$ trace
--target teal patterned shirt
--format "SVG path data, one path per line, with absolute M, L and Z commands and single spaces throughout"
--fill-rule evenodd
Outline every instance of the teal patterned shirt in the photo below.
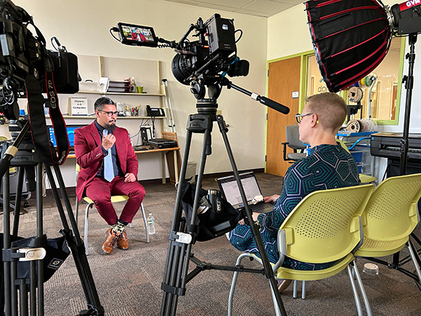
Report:
M 279 258 L 277 247 L 277 234 L 280 227 L 286 218 L 292 211 L 297 204 L 307 195 L 316 190 L 330 189 L 358 185 L 359 181 L 358 171 L 354 158 L 339 144 L 335 145 L 321 145 L 312 148 L 309 156 L 293 164 L 286 172 L 281 195 L 275 202 L 273 210 L 267 213 L 258 215 L 258 220 L 261 226 L 260 233 L 270 262 L 275 263 Z M 229 234 L 230 243 L 240 251 L 251 252 L 260 257 L 256 243 L 251 232 L 250 226 L 246 225 L 238 225 Z M 334 263 L 318 264 L 306 263 L 287 258 L 282 265 L 293 269 L 308 270 L 316 270 L 326 268 Z

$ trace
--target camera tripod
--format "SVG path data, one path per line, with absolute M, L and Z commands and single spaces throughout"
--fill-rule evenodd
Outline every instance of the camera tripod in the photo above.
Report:
M 274 277 L 273 271 L 270 264 L 257 226 L 253 223 L 251 210 L 248 206 L 247 201 L 227 135 L 227 127 L 222 116 L 216 114 L 217 107 L 216 98 L 199 99 L 196 106 L 197 114 L 191 114 L 188 119 L 185 149 L 182 162 L 173 218 L 164 276 L 161 287 L 164 292 L 161 309 L 161 316 L 175 315 L 179 295 L 185 295 L 187 281 L 188 282 L 202 271 L 213 269 L 219 270 L 258 273 L 265 275 L 269 280 L 272 292 L 275 293 L 278 308 L 277 313 L 286 314 Z M 199 205 L 199 193 L 204 173 L 207 155 L 211 155 L 211 134 L 214 121 L 218 124 L 232 168 L 245 208 L 245 216 L 249 221 L 253 237 L 254 237 L 262 260 L 263 269 L 246 269 L 242 267 L 218 266 L 198 260 L 191 252 L 194 241 L 191 236 L 197 231 L 197 216 L 196 211 Z M 190 223 L 183 224 L 181 206 L 183 185 L 185 178 L 191 143 L 193 133 L 204 134 L 199 168 L 194 198 L 193 210 Z M 189 260 L 196 264 L 196 268 L 188 273 Z
M 44 315 L 44 291 L 43 286 L 44 278 L 42 249 L 43 245 L 42 240 L 46 238 L 43 231 L 42 174 L 44 169 L 48 177 L 63 227 L 59 232 L 64 236 L 73 256 L 87 302 L 88 310 L 81 311 L 78 315 L 104 315 L 104 310 L 100 303 L 94 282 L 85 252 L 84 245 L 81 240 L 68 196 L 65 190 L 65 186 L 59 166 L 55 164 L 43 162 L 40 156 L 36 151 L 31 153 L 32 161 L 21 164 L 18 158 L 15 163 L 13 157 L 19 158 L 18 148 L 30 128 L 29 123 L 26 122 L 13 144 L 8 147 L 6 151 L 2 151 L 2 158 L 0 162 L 0 175 L 3 179 L 3 214 L 4 236 L 3 245 L 4 287 L 4 315 L 18 315 L 18 304 L 21 315 L 28 315 L 28 308 L 31 315 Z M 37 235 L 30 248 L 20 249 L 11 248 L 9 180 L 9 169 L 10 165 L 19 167 L 26 166 L 34 166 L 36 173 L 36 207 Z M 22 258 L 30 261 L 30 276 L 29 280 L 16 279 L 17 264 Z M 22 193 L 22 174 L 19 178 L 14 217 L 13 235 L 17 235 L 19 218 L 20 197 Z M 51 168 L 52 166 L 57 180 L 62 198 L 67 211 L 67 219 Z M 28 307 L 28 290 L 30 305 Z

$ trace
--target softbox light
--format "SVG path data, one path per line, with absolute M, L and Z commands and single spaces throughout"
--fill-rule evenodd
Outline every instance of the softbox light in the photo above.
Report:
M 391 39 L 391 31 L 386 11 L 381 3 L 375 0 L 310 0 L 305 3 L 310 31 L 316 58 L 318 63 L 321 74 L 329 90 L 335 92 L 350 86 L 360 79 L 369 74 L 373 69 L 377 67 L 387 54 Z

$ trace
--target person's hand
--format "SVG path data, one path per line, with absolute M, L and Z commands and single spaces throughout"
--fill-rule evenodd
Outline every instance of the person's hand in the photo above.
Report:
M 253 213 L 252 216 L 253 221 L 257 221 L 257 219 L 260 213 Z M 237 223 L 240 225 L 246 225 L 245 221 L 246 220 L 242 219 Z
M 112 134 L 108 134 L 107 136 L 103 136 L 102 139 L 102 145 L 105 150 L 107 150 L 113 146 L 116 140 L 116 137 Z
M 129 173 L 125 174 L 125 177 L 124 182 L 127 182 L 128 183 L 136 181 L 136 178 L 134 174 L 132 173 Z
M 273 196 L 264 197 L 264 202 L 267 203 L 275 203 L 276 201 L 280 196 L 281 195 L 271 195 Z

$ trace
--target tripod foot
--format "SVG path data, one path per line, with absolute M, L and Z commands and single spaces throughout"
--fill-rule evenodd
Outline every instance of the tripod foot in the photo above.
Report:
M 93 309 L 88 309 L 90 310 L 84 310 L 79 313 L 78 316 L 86 316 L 90 315 L 97 316 L 101 316 L 105 314 L 101 313 L 103 314 L 99 314 L 97 310 Z

